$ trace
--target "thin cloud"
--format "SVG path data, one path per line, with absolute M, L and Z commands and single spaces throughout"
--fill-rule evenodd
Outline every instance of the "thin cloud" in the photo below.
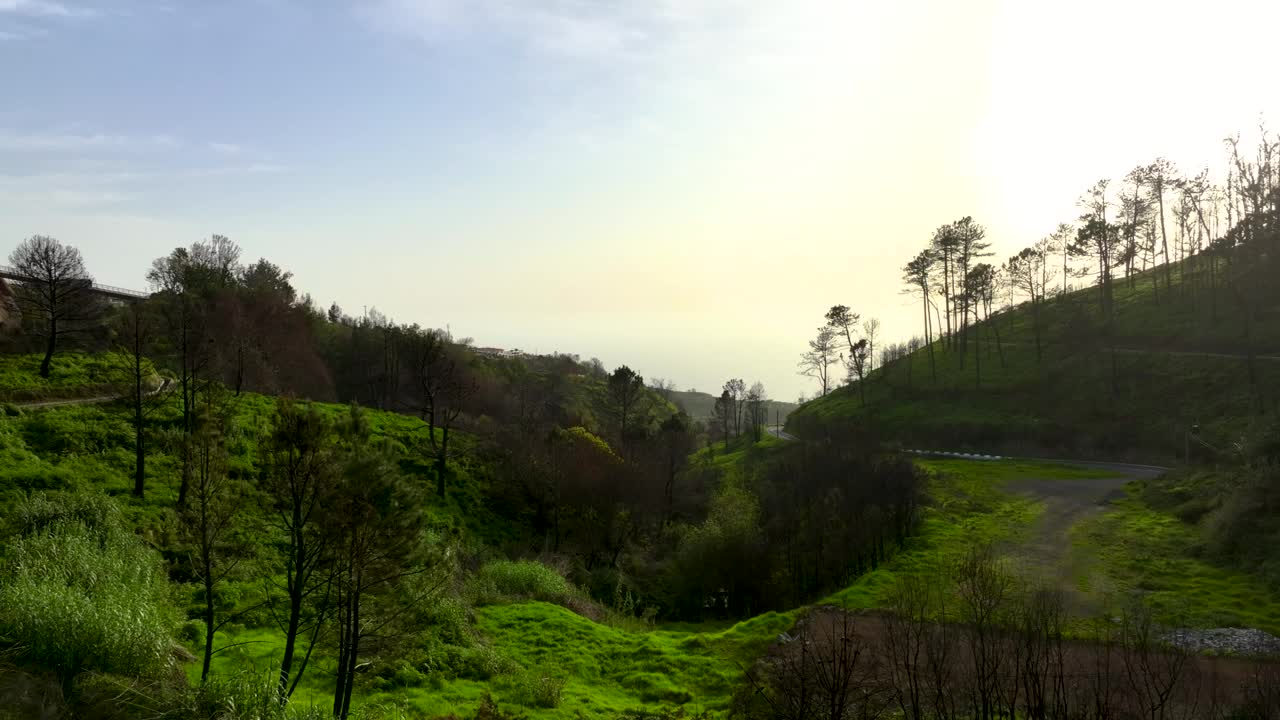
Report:
M 94 149 L 117 150 L 161 149 L 182 147 L 183 143 L 179 138 L 165 134 L 142 136 L 119 135 L 99 133 L 86 134 L 74 133 L 22 133 L 0 130 L 0 150 L 23 152 L 81 151 Z
M 461 33 L 485 35 L 518 48 L 554 56 L 584 59 L 643 59 L 651 56 L 682 33 L 698 31 L 728 15 L 727 9 L 749 10 L 760 5 L 746 0 L 695 0 L 689 3 L 672 0 L 629 3 L 598 3 L 579 0 L 380 0 L 361 9 L 366 19 L 381 30 L 413 35 L 433 44 L 445 42 Z
M 5 13 L 35 17 L 64 18 L 75 18 L 90 17 L 98 14 L 94 10 L 51 0 L 0 0 L 0 13 Z
M 235 155 L 239 154 L 244 150 L 241 146 L 233 143 L 209 142 L 207 147 L 217 153 L 227 155 Z

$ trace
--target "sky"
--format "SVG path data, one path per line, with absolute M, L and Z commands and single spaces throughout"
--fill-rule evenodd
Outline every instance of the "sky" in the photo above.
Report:
M 445 328 L 480 345 L 576 353 L 709 392 L 731 377 L 762 381 L 773 398 L 791 400 L 816 386 L 795 373 L 798 357 L 833 303 L 880 319 L 886 341 L 919 333 L 918 310 L 902 292 L 901 267 L 942 224 L 969 214 L 986 226 L 999 260 L 1079 215 L 1074 202 L 1089 185 L 1165 155 L 1187 170 L 1224 165 L 1223 137 L 1280 116 L 1273 50 L 1280 3 L 1245 0 L 972 0 L 825 1 L 803 0 L 0 0 L 0 257 L 27 236 L 44 233 L 79 247 L 98 282 L 142 289 L 151 260 L 217 232 L 239 243 L 247 260 L 264 256 L 293 272 L 297 287 L 356 316 L 374 307 L 395 320 Z

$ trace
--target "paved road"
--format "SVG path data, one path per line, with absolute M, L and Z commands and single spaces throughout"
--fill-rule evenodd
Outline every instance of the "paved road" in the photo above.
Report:
M 794 440 L 797 438 L 783 430 L 773 427 L 766 426 L 766 430 L 769 435 L 784 440 Z

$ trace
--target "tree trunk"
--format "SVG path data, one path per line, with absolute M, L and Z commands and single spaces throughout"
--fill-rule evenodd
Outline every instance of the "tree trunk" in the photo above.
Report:
M 206 539 L 201 550 L 204 577 L 203 581 L 205 594 L 205 618 L 206 634 L 204 647 L 201 682 L 206 684 L 210 672 L 214 641 L 215 627 L 215 613 L 213 587 L 212 562 L 209 554 L 210 550 Z
M 932 343 L 929 310 L 927 286 L 923 291 L 925 328 L 925 340 L 928 347 L 931 374 L 933 382 L 936 384 L 936 372 L 933 342 Z
M 1160 226 L 1162 242 L 1162 250 L 1165 262 L 1164 271 L 1166 282 L 1166 291 L 1171 290 L 1171 270 L 1166 231 L 1165 213 L 1163 203 L 1163 186 L 1164 178 L 1162 177 L 1160 181 L 1160 186 L 1157 193 L 1158 201 L 1158 208 L 1160 216 Z
M 347 654 L 347 666 L 342 670 L 346 675 L 346 684 L 341 708 L 340 719 L 344 720 L 349 716 L 354 683 L 354 676 L 358 663 L 358 659 L 360 635 L 359 625 L 360 621 L 360 608 L 359 595 L 357 594 L 352 597 L 351 608 L 350 647 Z
M 445 425 L 442 430 L 442 439 L 439 452 L 437 456 L 437 494 L 443 499 L 446 489 L 446 479 L 448 446 L 450 429 L 448 425 Z
M 980 337 L 975 337 L 975 379 L 976 387 L 981 388 L 981 358 Z
M 335 718 L 340 717 L 347 684 L 347 675 L 345 671 L 347 664 L 347 654 L 349 650 L 350 637 L 349 632 L 349 607 L 343 605 L 345 598 L 340 598 L 338 602 L 339 608 L 338 647 L 337 667 L 335 673 L 335 685 L 333 698 L 332 713 Z
M 1035 344 L 1037 364 L 1040 364 L 1042 360 L 1042 342 L 1041 333 L 1040 304 L 1033 296 L 1032 301 L 1033 323 Z
M 41 364 L 40 371 L 40 376 L 46 379 L 50 376 L 51 366 L 51 361 L 55 351 L 56 340 L 57 336 L 57 323 L 55 319 L 51 319 L 49 325 L 49 333 L 46 346 L 46 351 Z
M 1002 369 L 1007 368 L 1005 357 L 1003 353 L 1002 340 L 999 332 L 998 321 L 991 323 L 989 308 L 987 314 L 988 323 L 992 325 L 994 331 L 998 356 Z
M 134 418 L 135 440 L 135 465 L 133 494 L 137 497 L 143 498 L 145 490 L 145 435 L 143 405 L 144 395 L 142 376 L 141 356 L 135 339 L 134 370 Z
M 295 535 L 295 541 L 293 566 L 290 570 L 293 587 L 289 587 L 289 616 L 286 631 L 286 642 L 280 670 L 279 683 L 280 699 L 282 703 L 287 701 L 289 694 L 289 683 L 300 624 L 303 597 L 301 584 L 305 581 L 302 574 L 306 558 L 302 539 Z M 301 519 L 295 509 L 294 518 L 296 532 L 300 533 Z

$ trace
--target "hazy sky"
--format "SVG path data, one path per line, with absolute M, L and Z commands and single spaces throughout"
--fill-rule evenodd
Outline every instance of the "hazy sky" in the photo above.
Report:
M 1223 136 L 1255 125 L 1261 113 L 1280 121 L 1273 46 L 1280 3 L 1246 0 L 1206 2 L 1097 0 L 822 2 L 815 0 L 263 0 L 179 1 L 0 0 L 0 256 L 29 234 L 50 234 L 81 248 L 98 280 L 138 288 L 151 259 L 214 233 L 230 235 L 251 259 L 263 255 L 293 271 L 299 288 L 356 314 L 373 305 L 395 319 L 451 328 L 483 345 L 575 352 L 708 391 L 732 375 L 762 381 L 776 398 L 792 399 L 810 384 L 795 374 L 795 362 L 828 306 L 839 302 L 881 318 L 890 340 L 917 332 L 917 308 L 900 295 L 900 268 L 938 225 L 971 213 L 984 225 L 1002 257 L 1076 216 L 1074 201 L 1089 184 L 1164 154 L 1185 166 L 1221 165 Z

